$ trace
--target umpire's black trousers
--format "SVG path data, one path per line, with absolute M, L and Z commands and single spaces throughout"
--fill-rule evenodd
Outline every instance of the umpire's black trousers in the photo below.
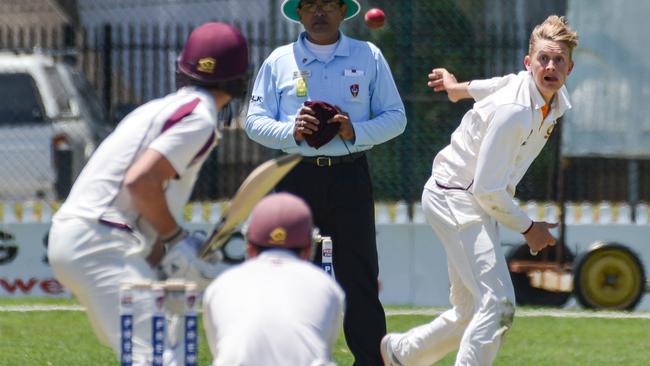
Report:
M 344 331 L 348 346 L 355 358 L 355 365 L 364 366 L 375 366 L 382 365 L 380 353 L 380 340 L 386 332 L 385 314 L 378 297 L 378 264 L 374 216 L 374 204 L 371 181 L 365 154 L 351 161 L 319 159 L 317 166 L 315 159 L 299 163 L 277 187 L 277 191 L 287 191 L 295 194 L 306 200 L 313 212 L 315 224 L 323 235 L 331 236 L 333 241 L 333 262 L 336 279 L 345 291 L 346 299 L 346 312 L 344 318 Z M 320 247 L 316 250 L 315 262 L 320 265 L 321 259 Z M 331 161 L 334 165 L 328 166 Z

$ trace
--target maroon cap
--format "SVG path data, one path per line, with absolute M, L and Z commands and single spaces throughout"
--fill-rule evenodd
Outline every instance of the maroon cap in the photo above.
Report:
M 247 231 L 247 240 L 252 244 L 265 247 L 294 248 L 301 248 L 311 246 L 313 223 L 311 212 L 308 206 L 300 197 L 287 193 L 273 193 L 261 200 L 253 209 Z
M 228 24 L 219 22 L 211 22 L 201 25 L 192 31 L 185 44 L 178 63 L 178 71 L 191 79 L 208 85 L 241 77 L 246 74 L 248 67 L 248 50 L 247 41 L 238 29 Z
M 340 127 L 340 122 L 326 123 L 332 118 L 339 113 L 335 106 L 323 101 L 305 101 L 304 105 L 312 109 L 320 123 L 316 132 L 311 134 L 303 135 L 308 145 L 316 149 L 318 149 L 332 140 L 338 134 Z

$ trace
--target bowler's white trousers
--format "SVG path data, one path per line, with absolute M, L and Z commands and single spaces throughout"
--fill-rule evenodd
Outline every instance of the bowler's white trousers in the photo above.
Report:
M 102 343 L 110 347 L 119 355 L 120 345 L 119 287 L 122 282 L 153 281 L 158 278 L 140 251 L 134 249 L 141 248 L 142 244 L 135 235 L 124 230 L 110 227 L 93 220 L 72 218 L 54 220 L 49 236 L 48 249 L 49 262 L 56 277 L 76 298 L 85 308 L 94 332 Z M 151 317 L 154 304 L 153 294 L 147 291 L 135 291 L 133 299 L 133 365 L 151 365 L 152 354 L 151 335 Z M 164 356 L 165 365 L 176 365 L 178 356 L 167 350 Z
M 496 221 L 484 212 L 469 192 L 463 190 L 438 188 L 434 190 L 423 189 L 422 202 L 424 214 L 446 251 L 450 284 L 450 301 L 453 307 L 428 324 L 416 327 L 405 333 L 397 335 L 392 339 L 393 352 L 405 366 L 416 365 L 430 365 L 442 358 L 448 353 L 458 348 L 455 366 L 478 365 L 491 365 L 495 358 L 505 332 L 511 327 L 514 314 L 515 296 L 506 261 L 501 249 Z

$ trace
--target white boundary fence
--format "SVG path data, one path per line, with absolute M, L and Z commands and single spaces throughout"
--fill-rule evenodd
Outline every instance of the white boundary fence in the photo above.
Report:
M 566 203 L 566 223 L 571 225 L 590 224 L 632 224 L 643 225 L 650 224 L 650 206 L 646 203 L 640 203 L 633 207 L 623 202 L 610 202 L 604 201 L 596 203 L 583 202 L 585 203 L 572 202 Z M 18 202 L 6 201 L 0 203 L 0 224 L 27 223 L 49 223 L 53 214 L 58 208 L 60 204 L 43 201 L 32 201 Z M 376 202 L 375 207 L 375 218 L 377 224 L 385 224 L 426 223 L 419 203 L 413 203 L 413 216 L 409 218 L 409 205 L 403 201 L 397 202 Z M 216 223 L 227 206 L 228 201 L 211 201 L 209 202 L 195 202 L 188 204 L 185 208 L 182 221 L 190 223 Z M 545 220 L 551 222 L 558 222 L 560 210 L 556 202 L 531 202 L 520 202 L 520 206 L 527 211 L 530 217 L 537 220 Z
M 377 239 L 380 265 L 381 299 L 387 305 L 448 306 L 448 280 L 445 254 L 429 225 L 421 223 L 398 222 L 407 218 L 400 204 L 378 205 Z M 21 216 L 16 215 L 14 223 L 6 220 L 10 217 L 5 210 L 0 225 L 0 297 L 34 296 L 65 297 L 70 296 L 54 278 L 47 262 L 45 241 L 49 227 L 49 222 L 39 222 L 52 215 L 45 210 L 31 215 L 28 207 L 23 207 Z M 566 238 L 567 247 L 575 253 L 584 251 L 597 241 L 617 242 L 627 246 L 637 253 L 646 270 L 646 277 L 650 277 L 650 225 L 630 223 L 587 223 L 581 220 L 567 225 Z M 185 211 L 184 224 L 188 229 L 209 231 L 225 203 L 191 204 Z M 591 205 L 591 212 L 586 217 L 615 220 L 624 209 L 614 206 L 610 209 L 602 205 Z M 502 228 L 502 241 L 504 252 L 514 245 L 523 244 L 521 235 Z M 525 205 L 543 218 L 553 212 L 552 206 L 542 205 Z M 637 309 L 650 311 L 650 297 L 646 296 Z M 386 211 L 389 222 L 381 222 L 381 210 Z M 579 206 L 581 214 L 590 211 L 585 207 Z M 24 222 L 30 216 L 33 222 Z M 647 213 L 647 206 L 640 208 Z M 420 217 L 416 211 L 415 219 Z M 569 302 L 569 306 L 576 303 Z

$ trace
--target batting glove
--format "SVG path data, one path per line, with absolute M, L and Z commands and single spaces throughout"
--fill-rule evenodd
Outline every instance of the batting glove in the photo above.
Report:
M 220 271 L 218 258 L 212 258 L 209 262 L 198 257 L 198 253 L 206 240 L 205 235 L 201 232 L 188 233 L 184 231 L 182 238 L 173 245 L 167 252 L 163 258 L 160 265 L 160 271 L 164 279 L 180 279 L 195 282 L 200 290 L 205 289 L 215 277 L 216 278 Z

